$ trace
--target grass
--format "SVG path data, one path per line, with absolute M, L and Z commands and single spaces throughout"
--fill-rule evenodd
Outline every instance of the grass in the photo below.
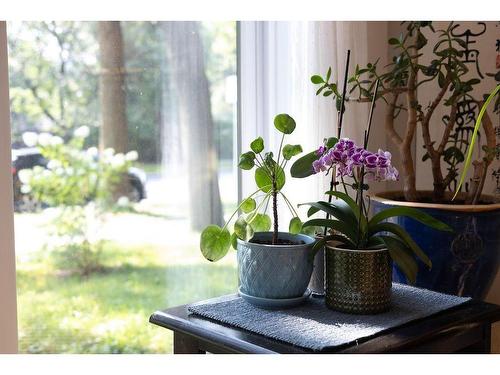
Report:
M 237 276 L 234 264 L 213 264 L 201 262 L 191 264 L 173 263 L 163 260 L 154 246 L 119 246 L 113 243 L 108 243 L 103 253 L 104 272 L 93 274 L 85 278 L 73 275 L 65 275 L 53 268 L 49 257 L 42 256 L 17 263 L 19 338 L 20 352 L 26 353 L 172 353 L 172 336 L 170 331 L 148 323 L 149 315 L 155 310 L 234 292 L 237 284 Z

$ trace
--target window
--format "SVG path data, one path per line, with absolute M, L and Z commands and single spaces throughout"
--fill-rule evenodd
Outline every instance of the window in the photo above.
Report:
M 238 195 L 237 173 L 235 165 L 237 117 L 236 22 L 9 22 L 8 30 L 14 189 L 18 303 L 19 351 L 26 353 L 72 353 L 170 352 L 172 343 L 166 332 L 147 324 L 148 317 L 156 309 L 187 303 L 236 290 L 235 255 L 216 265 L 205 262 L 198 249 L 199 230 L 208 223 L 221 223 L 235 208 Z

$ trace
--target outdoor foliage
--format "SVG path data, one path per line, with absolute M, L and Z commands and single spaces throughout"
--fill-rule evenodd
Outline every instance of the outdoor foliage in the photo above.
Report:
M 38 147 L 41 153 L 47 161 L 47 169 L 40 166 L 19 171 L 19 178 L 23 184 L 21 191 L 43 205 L 52 207 L 54 214 L 51 224 L 48 246 L 57 256 L 58 264 L 65 269 L 75 270 L 83 274 L 87 274 L 99 268 L 99 255 L 102 244 L 98 234 L 105 212 L 113 205 L 112 194 L 114 188 L 121 180 L 133 161 L 137 159 L 137 152 L 133 151 L 126 154 L 115 154 L 113 149 L 108 149 L 101 153 L 95 148 L 84 149 L 85 138 L 90 134 L 88 128 L 82 127 L 76 130 L 72 139 L 65 144 L 61 137 L 45 133 L 38 135 L 34 133 L 25 133 L 23 137 L 26 144 Z

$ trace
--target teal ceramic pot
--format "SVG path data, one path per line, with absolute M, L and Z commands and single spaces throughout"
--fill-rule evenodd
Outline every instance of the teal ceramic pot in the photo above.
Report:
M 294 235 L 289 233 L 279 232 L 279 238 L 301 244 L 293 245 L 270 245 L 238 240 L 237 249 L 238 266 L 241 291 L 248 295 L 255 297 L 273 299 L 286 299 L 300 297 L 305 293 L 313 270 L 313 264 L 309 256 L 315 242 L 314 238 L 302 234 Z M 251 241 L 270 241 L 272 237 L 272 232 L 256 232 Z

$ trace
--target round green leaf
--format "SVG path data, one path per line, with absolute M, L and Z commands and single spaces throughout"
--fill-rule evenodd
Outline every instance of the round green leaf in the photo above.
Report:
M 241 209 L 244 213 L 248 213 L 256 209 L 256 202 L 253 198 L 249 197 L 242 202 L 240 207 Z
M 255 164 L 254 160 L 255 156 L 254 152 L 250 151 L 240 155 L 239 166 L 240 168 L 245 170 L 249 170 L 253 168 Z
M 293 217 L 290 222 L 289 225 L 289 232 L 292 234 L 299 234 L 302 228 L 302 223 L 299 217 Z
M 310 226 L 306 227 L 302 227 L 300 233 L 313 237 L 315 237 L 315 236 L 317 232 L 320 233 L 322 232 L 322 228 L 320 228 L 313 226 Z
M 294 130 L 296 126 L 295 120 L 290 116 L 287 114 L 280 114 L 275 117 L 274 122 L 275 128 L 281 132 L 285 134 L 291 134 Z
M 262 191 L 266 193 L 272 190 L 272 181 L 268 171 L 263 167 L 258 167 L 255 172 L 255 180 L 257 185 Z M 278 191 L 281 190 L 285 183 L 285 174 L 282 168 L 278 166 L 275 166 L 276 170 L 276 186 Z
M 227 253 L 231 245 L 231 237 L 229 232 L 226 228 L 222 229 L 222 228 L 216 225 L 210 225 L 203 230 L 200 239 L 200 248 L 203 255 L 206 259 L 213 262 L 218 260 L 224 257 Z
M 266 232 L 270 230 L 271 226 L 271 219 L 268 215 L 258 213 L 260 214 L 256 214 L 254 218 L 249 223 L 255 232 Z
M 252 237 L 254 232 L 251 226 L 248 224 L 243 216 L 240 216 L 236 221 L 234 225 L 234 231 L 237 237 L 244 241 L 246 241 Z
M 312 76 L 311 77 L 311 81 L 313 84 L 317 84 L 324 83 L 324 81 L 322 77 L 318 75 L 314 75 Z
M 250 146 L 252 151 L 256 153 L 257 154 L 263 151 L 264 147 L 264 142 L 262 137 L 258 137 L 258 138 L 251 142 Z
M 284 146 L 282 152 L 283 156 L 286 160 L 290 160 L 293 157 L 299 154 L 303 151 L 301 146 L 299 145 L 290 145 L 288 144 Z

